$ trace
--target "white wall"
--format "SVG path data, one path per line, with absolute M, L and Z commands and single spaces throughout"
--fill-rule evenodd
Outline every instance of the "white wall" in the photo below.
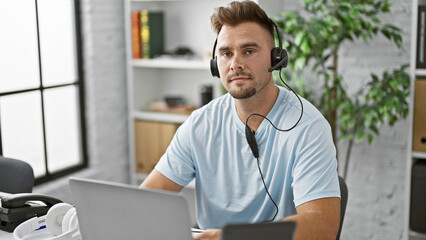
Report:
M 111 0 L 107 1 L 97 0 L 80 0 L 81 14 L 83 50 L 85 94 L 86 101 L 85 106 L 89 164 L 89 168 L 71 176 L 92 178 L 125 183 L 129 183 L 127 119 L 127 103 L 125 61 L 123 0 Z M 68 184 L 68 176 L 55 181 L 38 186 L 33 191 L 35 192 L 49 194 L 68 202 L 72 202 Z

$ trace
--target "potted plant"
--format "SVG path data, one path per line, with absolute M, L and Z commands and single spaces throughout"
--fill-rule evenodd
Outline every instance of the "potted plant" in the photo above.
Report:
M 408 113 L 409 77 L 406 65 L 399 66 L 392 70 L 383 72 L 380 76 L 373 73 L 365 85 L 353 94 L 349 94 L 345 86 L 344 77 L 339 71 L 339 50 L 344 43 L 361 39 L 365 42 L 369 42 L 381 34 L 394 43 L 396 48 L 401 48 L 402 44 L 401 29 L 391 24 L 383 24 L 378 15 L 390 13 L 390 5 L 388 0 L 303 0 L 304 10 L 300 12 L 285 12 L 275 19 L 280 29 L 281 33 L 285 36 L 283 44 L 289 55 L 289 67 L 281 73 L 286 80 L 292 81 L 298 93 L 306 98 L 319 108 L 330 123 L 332 129 L 333 139 L 337 146 L 337 140 L 347 140 L 348 145 L 344 161 L 343 177 L 347 176 L 348 167 L 353 144 L 367 139 L 371 145 L 375 135 L 379 135 L 380 124 L 387 123 L 391 126 L 400 119 L 406 117 Z M 315 77 L 315 81 L 320 81 L 320 90 L 313 92 L 306 87 L 308 80 L 302 76 L 303 71 L 311 71 Z

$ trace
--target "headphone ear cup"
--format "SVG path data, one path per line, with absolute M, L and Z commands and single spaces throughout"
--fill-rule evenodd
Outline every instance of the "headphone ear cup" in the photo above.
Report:
M 288 63 L 288 58 L 286 50 L 282 49 L 278 47 L 276 47 L 272 49 L 271 54 L 271 68 L 274 67 L 276 71 L 286 67 Z M 285 58 L 286 60 L 280 63 L 280 61 L 284 59 Z M 278 64 L 280 64 L 280 66 L 275 66 Z M 275 68 L 276 67 L 278 68 Z
M 62 233 L 65 233 L 75 228 L 76 226 L 76 222 L 75 224 L 76 220 L 78 225 L 78 222 L 76 216 L 76 210 L 74 207 L 67 211 L 67 212 L 64 216 L 62 222 Z
M 282 68 L 283 68 L 287 67 L 288 63 L 288 54 L 286 50 L 285 49 L 281 49 L 281 59 L 285 59 L 283 58 L 287 59 L 282 63 Z
M 211 73 L 213 77 L 217 77 L 220 78 L 219 69 L 218 71 L 217 62 L 217 57 L 215 57 L 210 60 L 210 67 Z
M 278 54 L 279 49 L 278 47 L 274 47 L 271 52 L 271 67 L 274 67 L 281 59 L 279 52 Z
M 69 204 L 65 203 L 58 203 L 51 207 L 47 213 L 46 218 L 46 227 L 54 236 L 59 235 L 62 233 L 62 229 L 63 219 L 66 214 L 69 210 L 73 208 L 73 206 Z

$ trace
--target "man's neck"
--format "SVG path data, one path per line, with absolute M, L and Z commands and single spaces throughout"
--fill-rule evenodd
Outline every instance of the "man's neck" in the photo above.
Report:
M 262 91 L 257 93 L 253 96 L 247 99 L 234 99 L 236 107 L 237 113 L 241 121 L 245 124 L 248 116 L 251 114 L 256 113 L 265 116 L 268 114 L 274 105 L 279 93 L 278 87 L 272 82 L 272 84 L 265 87 Z M 252 130 L 257 131 L 257 130 L 264 118 L 259 116 L 255 115 L 249 118 L 248 125 Z

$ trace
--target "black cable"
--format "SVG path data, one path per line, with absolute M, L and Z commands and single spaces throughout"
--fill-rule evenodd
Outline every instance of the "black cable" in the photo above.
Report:
M 268 121 L 275 129 L 279 131 L 286 132 L 291 130 L 295 128 L 300 121 L 303 115 L 303 105 L 302 101 L 298 95 L 289 85 L 284 82 L 281 75 L 281 71 L 282 69 L 279 70 L 279 75 L 280 79 L 286 87 L 292 91 L 298 99 L 301 105 L 301 113 L 299 118 L 295 124 L 291 127 L 287 129 L 281 129 L 276 127 L 267 117 L 257 113 L 253 113 L 248 116 L 245 124 L 247 130 L 248 127 L 248 122 L 249 118 L 256 115 L 262 117 Z M 266 185 L 263 174 L 260 167 L 259 158 L 255 156 L 257 163 L 258 169 L 266 192 L 276 209 L 276 211 L 272 219 L 264 222 L 270 222 L 274 221 L 279 211 L 278 205 L 276 203 L 273 199 Z M 251 134 L 253 134 L 254 144 L 256 145 L 254 137 L 254 132 Z M 257 150 L 257 145 L 256 147 Z
M 280 79 L 286 87 L 292 91 L 295 95 L 299 101 L 301 105 L 301 113 L 299 118 L 297 122 L 291 127 L 287 129 L 282 129 L 278 128 L 265 116 L 257 113 L 253 113 L 251 114 L 247 117 L 245 125 L 247 126 L 249 118 L 256 115 L 262 117 L 268 121 L 276 130 L 286 132 L 291 130 L 295 128 L 300 121 L 303 115 L 303 108 L 304 110 L 303 104 L 300 98 L 296 92 L 287 84 L 283 81 L 281 74 L 282 69 L 280 69 L 279 74 Z
M 261 176 L 262 181 L 266 192 L 270 199 L 274 205 L 276 209 L 276 211 L 272 219 L 267 221 L 264 222 L 270 222 L 274 221 L 277 215 L 279 210 L 278 206 L 274 200 L 273 199 L 267 187 L 260 167 L 259 158 L 256 158 L 259 172 Z

